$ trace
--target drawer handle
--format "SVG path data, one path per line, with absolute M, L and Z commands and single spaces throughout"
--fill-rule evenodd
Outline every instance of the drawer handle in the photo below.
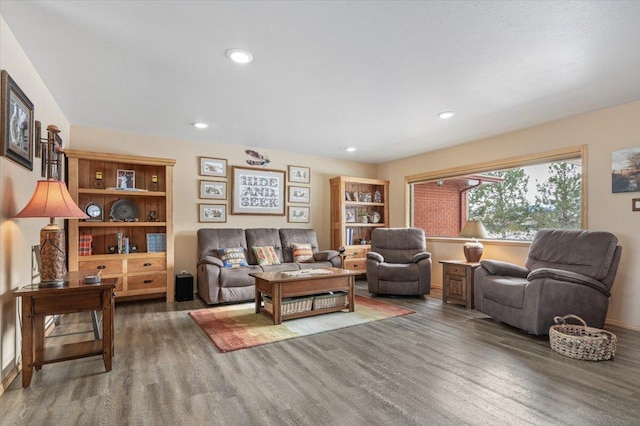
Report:
M 143 283 L 148 284 L 153 282 L 153 280 L 144 280 Z
M 106 266 L 104 265 L 98 265 L 96 269 L 103 270 L 101 269 L 106 269 Z
M 144 263 L 143 266 L 146 267 L 152 266 L 152 264 L 150 263 Z

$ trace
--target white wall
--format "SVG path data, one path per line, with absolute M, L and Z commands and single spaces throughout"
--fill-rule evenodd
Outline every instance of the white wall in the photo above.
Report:
M 34 159 L 34 170 L 30 171 L 5 157 L 0 157 L 0 356 L 1 378 L 3 385 L 15 374 L 20 352 L 21 339 L 17 319 L 16 300 L 13 296 L 13 290 L 31 282 L 31 246 L 39 243 L 39 230 L 48 223 L 48 219 L 13 219 L 14 215 L 25 206 L 33 193 L 40 175 L 40 159 Z M 56 124 L 61 131 L 60 135 L 65 145 L 69 135 L 69 123 L 5 22 L 0 15 L 0 68 L 6 70 L 33 103 L 35 119 L 42 122 L 43 130 L 50 124 Z
M 588 229 L 609 231 L 615 234 L 623 248 L 621 262 L 613 288 L 608 318 L 609 323 L 630 326 L 640 330 L 640 272 L 640 212 L 633 212 L 631 200 L 640 197 L 640 193 L 611 193 L 611 151 L 640 146 L 640 101 L 638 101 L 553 122 L 420 155 L 379 165 L 378 178 L 390 180 L 390 217 L 392 226 L 405 226 L 405 176 L 481 163 L 579 145 L 587 144 L 587 201 Z M 495 244 L 485 245 L 484 258 L 495 258 L 524 264 L 527 251 L 524 247 Z M 431 243 L 429 249 L 435 253 L 434 263 L 442 259 L 440 253 L 447 257 L 451 255 L 450 243 Z M 438 265 L 434 270 L 434 279 L 441 284 L 440 270 Z
M 273 227 L 312 228 L 317 231 L 320 249 L 330 249 L 330 190 L 329 179 L 339 175 L 366 177 L 375 177 L 376 166 L 350 161 L 343 161 L 279 151 L 270 151 L 253 148 L 260 153 L 267 156 L 271 162 L 265 168 L 286 171 L 288 165 L 306 166 L 311 168 L 310 198 L 310 223 L 288 223 L 285 216 L 230 215 L 231 193 L 231 166 L 251 167 L 245 161 L 250 158 L 244 150 L 250 148 L 218 143 L 184 140 L 105 129 L 79 126 L 71 126 L 71 148 L 81 150 L 169 158 L 176 159 L 174 178 L 174 221 L 175 243 L 175 271 L 186 270 L 196 276 L 197 248 L 196 229 L 214 227 L 231 228 Z M 229 167 L 227 180 L 228 184 L 228 214 L 226 223 L 198 223 L 198 203 L 206 203 L 210 200 L 199 200 L 199 180 L 221 180 L 217 178 L 199 176 L 199 156 L 227 159 Z

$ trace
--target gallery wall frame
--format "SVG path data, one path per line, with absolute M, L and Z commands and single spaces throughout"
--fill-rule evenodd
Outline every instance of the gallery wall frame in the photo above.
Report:
M 288 188 L 288 203 L 310 203 L 310 187 L 293 186 L 291 184 Z
M 295 223 L 310 223 L 310 208 L 305 206 L 288 206 L 288 222 Z
M 203 176 L 219 177 L 226 178 L 227 176 L 227 160 L 219 158 L 203 157 L 199 157 L 200 163 L 200 175 Z
M 285 171 L 277 170 L 248 168 L 232 166 L 232 193 L 231 214 L 238 215 L 246 214 L 249 215 L 285 215 Z
M 227 200 L 227 182 L 223 181 L 217 181 L 199 180 L 199 198 L 204 199 L 212 199 Z
M 198 221 L 202 223 L 208 222 L 212 222 L 223 223 L 227 221 L 227 204 L 198 204 Z
M 288 181 L 292 183 L 301 183 L 310 184 L 310 168 L 302 166 L 288 165 Z
M 34 105 L 11 77 L 6 70 L 1 70 L 0 75 L 1 93 L 0 98 L 1 102 L 0 113 L 0 155 L 5 156 L 24 167 L 32 171 L 34 154 Z

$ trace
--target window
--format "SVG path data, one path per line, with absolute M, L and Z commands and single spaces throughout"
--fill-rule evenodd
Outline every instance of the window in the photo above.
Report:
M 423 228 L 428 237 L 456 237 L 468 219 L 481 219 L 490 239 L 531 240 L 537 231 L 542 228 L 577 229 L 586 226 L 586 216 L 582 206 L 586 205 L 583 174 L 584 146 L 569 149 L 453 170 L 448 170 L 408 177 L 411 226 Z

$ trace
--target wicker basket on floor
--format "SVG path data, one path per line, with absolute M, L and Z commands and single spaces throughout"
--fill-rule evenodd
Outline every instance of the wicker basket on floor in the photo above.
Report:
M 339 292 L 332 292 L 315 296 L 313 302 L 313 308 L 314 310 L 326 308 L 330 308 L 338 306 L 347 306 L 347 293 L 341 291 Z
M 286 315 L 309 311 L 312 309 L 313 297 L 297 297 L 295 298 L 286 298 L 282 299 L 281 306 L 281 314 Z M 265 310 L 271 314 L 273 313 L 273 308 L 272 299 L 263 293 L 262 297 L 264 304 Z
M 549 337 L 551 348 L 559 353 L 572 358 L 592 361 L 609 360 L 615 356 L 617 340 L 616 335 L 608 331 L 592 327 L 588 327 L 583 319 L 575 315 L 567 315 L 563 317 L 556 316 L 554 319 L 556 325 L 551 326 L 549 332 Z M 580 322 L 582 325 L 569 324 L 565 322 L 567 318 L 572 318 Z

